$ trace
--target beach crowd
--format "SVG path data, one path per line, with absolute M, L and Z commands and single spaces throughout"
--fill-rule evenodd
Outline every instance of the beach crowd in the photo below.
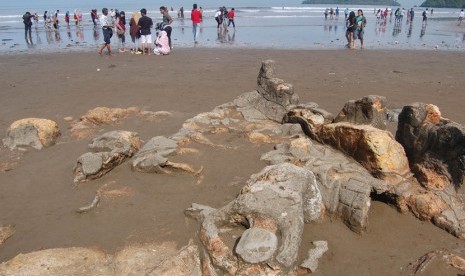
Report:
M 153 20 L 147 13 L 147 9 L 143 8 L 137 12 L 133 12 L 131 18 L 127 20 L 125 11 L 114 9 L 103 8 L 100 15 L 96 9 L 92 9 L 90 15 L 95 28 L 101 27 L 104 41 L 103 45 L 99 48 L 98 52 L 101 56 L 106 48 L 109 55 L 112 55 L 111 40 L 115 32 L 118 38 L 118 49 L 120 53 L 124 53 L 128 51 L 126 48 L 126 35 L 128 34 L 131 39 L 130 54 L 157 55 L 168 55 L 173 48 L 171 36 L 173 19 L 168 11 L 173 11 L 173 6 L 169 9 L 165 6 L 161 6 L 159 10 L 163 17 L 162 21 L 154 24 Z M 219 35 L 227 32 L 231 23 L 235 31 L 235 8 L 229 10 L 224 6 L 219 8 L 213 19 L 218 23 L 217 29 Z M 39 28 L 40 16 L 36 13 L 26 12 L 23 16 L 23 22 L 25 26 L 25 38 L 27 43 L 32 45 L 32 27 Z M 60 11 L 56 10 L 53 14 L 45 11 L 43 17 L 43 25 L 46 31 L 50 32 L 57 31 L 61 27 L 60 17 Z M 193 4 L 191 15 L 194 43 L 198 44 L 198 39 L 200 24 L 203 19 L 203 9 L 198 7 L 197 4 Z M 83 24 L 83 15 L 81 11 L 75 10 L 72 16 L 68 10 L 64 16 L 65 23 L 68 29 L 73 20 L 76 28 L 80 28 Z M 184 19 L 184 6 L 178 10 L 178 18 Z M 155 34 L 152 38 L 152 30 L 155 29 Z M 58 31 L 55 35 L 59 36 Z

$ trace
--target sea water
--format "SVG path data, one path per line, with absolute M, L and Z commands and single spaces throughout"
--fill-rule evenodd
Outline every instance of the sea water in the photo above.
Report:
M 354 11 L 362 8 L 367 21 L 365 32 L 365 48 L 372 49 L 440 49 L 462 51 L 465 47 L 465 23 L 458 27 L 457 22 L 459 9 L 435 9 L 432 16 L 428 10 L 428 19 L 426 25 L 421 21 L 424 8 L 414 7 L 415 15 L 413 22 L 406 23 L 406 16 L 400 24 L 395 24 L 395 18 L 388 16 L 386 21 L 377 20 L 374 10 L 385 9 L 385 6 L 339 6 L 339 18 L 324 19 L 324 10 L 331 6 L 315 5 L 302 5 L 301 1 L 291 0 L 216 1 L 209 0 L 196 3 L 204 10 L 200 31 L 199 43 L 196 47 L 249 48 L 298 49 L 342 49 L 346 46 L 344 11 L 346 7 Z M 73 0 L 64 1 L 52 0 L 34 1 L 18 0 L 12 1 L 0 0 L 0 53 L 51 51 L 95 50 L 103 41 L 101 26 L 94 27 L 90 17 L 90 10 L 96 8 L 100 14 L 103 7 L 125 10 L 127 25 L 133 11 L 138 11 L 145 7 L 155 23 L 163 20 L 159 10 L 159 6 L 166 5 L 174 19 L 172 37 L 174 48 L 194 47 L 190 15 L 193 2 L 180 0 L 165 2 L 152 1 L 108 0 L 91 1 Z M 218 6 L 234 7 L 236 12 L 236 31 L 232 27 L 226 32 L 218 32 L 214 15 Z M 27 11 L 38 14 L 40 18 L 39 24 L 32 28 L 32 44 L 27 44 L 24 35 L 24 26 L 21 16 Z M 58 30 L 46 31 L 43 22 L 43 14 L 46 9 L 51 15 L 58 9 L 60 25 Z M 83 14 L 83 23 L 81 27 L 74 26 L 73 15 L 74 9 Z M 66 11 L 70 12 L 70 27 L 66 26 L 64 15 Z M 184 19 L 178 18 L 177 14 L 180 7 L 184 7 Z M 422 1 L 398 1 L 402 4 L 420 4 Z M 112 40 L 112 46 L 117 47 L 118 39 L 115 33 Z M 130 37 L 126 34 L 126 48 L 130 46 Z M 405 5 L 404 8 L 409 9 L 413 6 Z M 336 10 L 337 5 L 331 7 Z

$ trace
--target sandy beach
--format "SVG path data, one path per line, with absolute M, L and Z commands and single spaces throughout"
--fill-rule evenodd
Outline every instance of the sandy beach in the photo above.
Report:
M 465 52 L 346 50 L 296 50 L 212 49 L 177 49 L 169 56 L 148 56 L 117 54 L 111 58 L 92 52 L 45 54 L 3 55 L 0 71 L 0 132 L 2 136 L 13 121 L 27 117 L 47 118 L 57 122 L 62 134 L 57 145 L 40 151 L 30 150 L 16 159 L 17 154 L 1 148 L 0 162 L 18 162 L 16 167 L 0 174 L 0 224 L 14 224 L 17 232 L 0 247 L 0 263 L 19 254 L 47 248 L 81 246 L 98 248 L 111 253 L 125 245 L 149 242 L 175 241 L 182 247 L 198 231 L 198 223 L 184 216 L 183 211 L 194 202 L 219 207 L 234 199 L 249 176 L 266 166 L 260 159 L 261 154 L 272 149 L 273 145 L 253 145 L 233 136 L 230 141 L 238 150 L 204 149 L 209 154 L 187 155 L 183 158 L 196 167 L 204 166 L 205 179 L 198 185 L 191 175 L 178 173 L 169 175 L 136 173 L 130 172 L 130 165 L 125 163 L 100 179 L 77 185 L 73 185 L 73 169 L 77 158 L 86 151 L 90 139 L 78 140 L 70 136 L 68 116 L 77 119 L 89 110 L 100 106 L 125 108 L 134 106 L 149 111 L 168 111 L 174 115 L 162 120 L 149 122 L 130 117 L 117 124 L 101 126 L 96 134 L 115 129 L 136 131 L 144 142 L 157 135 L 171 135 L 177 131 L 185 120 L 234 99 L 241 94 L 255 89 L 258 72 L 262 59 L 276 60 L 277 75 L 293 85 L 301 103 L 314 102 L 336 115 L 347 101 L 369 95 L 381 95 L 387 98 L 389 108 L 401 108 L 408 103 L 423 102 L 437 105 L 445 118 L 464 124 Z M 382 202 L 374 202 L 370 212 L 368 232 L 361 236 L 350 231 L 342 222 L 326 220 L 322 225 L 306 225 L 301 251 L 309 250 L 310 241 L 323 239 L 329 242 L 329 251 L 321 260 L 317 275 L 397 275 L 403 273 L 408 264 L 429 251 L 444 248 L 465 257 L 465 243 L 430 223 L 417 220 L 412 214 L 403 215 Z M 84 215 L 74 212 L 78 207 L 88 204 L 99 187 L 108 183 L 114 188 L 125 188 L 129 195 L 103 200 L 95 211 Z M 389 129 L 395 132 L 395 124 Z

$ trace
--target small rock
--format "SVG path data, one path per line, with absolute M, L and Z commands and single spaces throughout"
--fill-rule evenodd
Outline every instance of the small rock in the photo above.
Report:
M 259 263 L 267 260 L 272 257 L 277 248 L 277 243 L 278 243 L 276 235 L 273 233 L 264 229 L 258 228 L 249 228 L 242 234 L 241 238 L 236 247 L 236 253 L 240 255 L 244 260 L 250 263 Z

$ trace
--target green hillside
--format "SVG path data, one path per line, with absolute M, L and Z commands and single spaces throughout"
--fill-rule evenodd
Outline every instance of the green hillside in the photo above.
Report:
M 304 4 L 324 4 L 339 5 L 343 6 L 344 5 L 370 5 L 389 6 L 400 6 L 400 5 L 397 1 L 393 0 L 305 0 L 301 3 Z
M 465 8 L 465 0 L 425 0 L 421 5 L 421 7 L 427 7 L 446 8 Z

